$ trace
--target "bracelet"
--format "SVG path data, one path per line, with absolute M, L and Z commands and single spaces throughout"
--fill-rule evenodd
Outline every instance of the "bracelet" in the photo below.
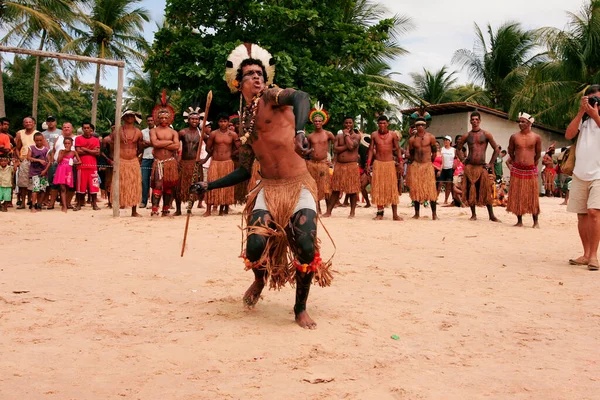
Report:
M 305 131 L 303 130 L 297 130 L 295 136 L 299 135 L 300 134 L 305 135 Z
M 283 90 L 284 89 L 280 89 L 277 93 L 275 99 L 275 105 L 279 106 L 279 98 L 280 94 Z

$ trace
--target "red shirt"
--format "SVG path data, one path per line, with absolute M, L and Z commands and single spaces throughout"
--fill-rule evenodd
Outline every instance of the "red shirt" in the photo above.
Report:
M 11 149 L 11 145 L 10 138 L 7 134 L 1 133 L 0 134 L 0 145 L 3 145 L 5 150 L 9 150 Z
M 84 136 L 77 136 L 75 140 L 75 148 L 79 147 L 86 148 L 92 150 L 100 147 L 99 139 L 93 136 L 89 138 L 85 138 Z M 95 155 L 84 154 L 86 155 L 80 155 L 82 165 L 78 166 L 78 170 L 85 169 L 97 170 L 97 159 Z

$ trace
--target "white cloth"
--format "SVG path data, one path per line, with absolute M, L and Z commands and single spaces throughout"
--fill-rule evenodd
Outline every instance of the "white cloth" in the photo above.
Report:
M 451 169 L 453 168 L 456 149 L 452 147 L 451 147 L 447 150 L 444 146 L 441 150 L 442 158 L 442 169 Z
M 151 146 L 143 149 L 143 159 L 154 159 L 154 157 L 152 153 L 153 151 L 153 147 Z M 146 141 L 150 141 L 150 128 L 146 128 L 141 131 L 143 136 L 143 140 Z
M 60 135 L 56 140 L 54 144 L 54 161 L 58 163 L 58 157 L 60 150 L 64 150 L 65 149 L 64 142 L 64 136 Z M 72 140 L 73 138 L 73 143 L 71 149 L 75 151 L 75 135 L 71 136 Z
M 204 143 L 202 143 L 200 158 L 203 159 L 207 157 L 208 155 L 207 151 L 206 150 L 206 144 Z M 203 165 L 204 168 L 208 169 L 210 166 L 211 162 L 211 158 L 209 158 Z
M 54 147 L 54 145 L 57 139 L 62 136 L 62 130 L 58 129 L 56 129 L 52 132 L 46 130 L 42 133 L 47 141 L 49 146 L 49 150 L 52 151 Z
M 293 212 L 293 215 L 300 210 L 304 209 L 308 209 L 312 210 L 316 212 L 316 203 L 310 191 L 306 187 L 302 187 L 298 201 Z M 255 205 L 252 211 L 261 210 L 269 211 L 265 201 L 264 190 L 265 189 L 261 189 L 256 198 Z
M 581 180 L 586 181 L 600 180 L 600 127 L 590 118 L 579 125 L 579 133 L 577 137 L 576 154 L 575 165 L 573 173 Z

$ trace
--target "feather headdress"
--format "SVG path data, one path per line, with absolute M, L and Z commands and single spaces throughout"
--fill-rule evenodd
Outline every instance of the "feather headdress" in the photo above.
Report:
M 188 107 L 187 111 L 184 111 L 182 115 L 183 115 L 185 124 L 186 123 L 188 123 L 188 119 L 190 115 L 198 115 L 200 119 L 200 112 L 201 108 L 199 107 L 194 108 L 192 107 Z
M 267 75 L 265 78 L 265 82 L 267 86 L 272 86 L 275 73 L 275 61 L 271 54 L 266 50 L 255 44 L 245 43 L 236 47 L 229 56 L 226 63 L 225 79 L 232 93 L 239 91 L 240 87 L 240 82 L 237 81 L 238 70 L 242 62 L 247 59 L 255 59 L 260 60 L 265 68 Z
M 158 125 L 159 115 L 166 113 L 168 114 L 168 124 L 171 125 L 174 120 L 175 116 L 175 112 L 172 106 L 167 103 L 166 90 L 162 90 L 161 103 L 154 107 L 152 114 L 155 121 Z
M 328 112 L 323 109 L 323 105 L 321 104 L 317 101 L 317 102 L 314 106 L 314 108 L 310 111 L 309 115 L 309 119 L 311 123 L 314 123 L 313 119 L 317 116 L 321 116 L 324 125 L 328 122 L 329 118 Z

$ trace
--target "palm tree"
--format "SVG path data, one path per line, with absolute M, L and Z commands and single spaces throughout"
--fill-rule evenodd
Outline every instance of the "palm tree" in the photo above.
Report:
M 507 22 L 494 31 L 491 25 L 487 25 L 488 40 L 476 23 L 475 26 L 476 38 L 473 50 L 463 49 L 457 50 L 453 57 L 452 62 L 458 64 L 462 69 L 467 71 L 471 79 L 477 84 L 481 84 L 484 88 L 490 103 L 493 107 L 505 111 L 509 111 L 512 99 L 517 91 L 522 87 L 530 67 L 540 60 L 541 55 L 532 55 L 535 45 L 535 38 L 533 32 L 524 30 L 518 22 Z
M 59 49 L 72 38 L 67 32 L 69 26 L 76 17 L 79 0 L 21 0 L 19 1 L 4 1 L 4 10 L 1 17 L 7 19 L 8 32 L 2 40 L 3 43 L 16 42 L 19 47 L 31 47 L 35 41 L 38 51 L 47 48 Z M 38 105 L 41 57 L 36 57 L 36 63 L 33 92 L 32 116 L 36 118 Z
M 580 100 L 588 86 L 600 82 L 600 54 L 598 54 L 598 44 L 600 44 L 600 0 L 591 0 L 577 13 L 568 12 L 569 21 L 565 30 L 549 27 L 539 29 L 536 33 L 538 43 L 547 49 L 545 60 L 532 69 L 525 86 L 516 96 L 513 106 L 516 112 L 520 109 L 531 110 L 541 121 L 554 126 L 565 126 L 578 108 Z
M 134 6 L 142 0 L 94 0 L 92 4 L 86 28 L 77 30 L 79 37 L 67 45 L 63 50 L 69 52 L 101 58 L 124 60 L 128 62 L 143 62 L 146 54 L 150 47 L 143 35 L 143 23 L 150 20 L 149 12 L 144 8 Z M 92 124 L 96 123 L 98 96 L 100 84 L 100 79 L 103 69 L 103 65 L 97 64 L 92 106 Z
M 410 73 L 413 81 L 414 95 L 418 98 L 419 102 L 413 105 L 420 105 L 421 103 L 432 104 L 436 104 L 448 102 L 453 100 L 450 92 L 456 83 L 457 80 L 455 71 L 449 72 L 446 66 L 443 66 L 439 71 L 432 72 L 424 68 L 422 74 L 416 73 Z
M 158 85 L 155 72 L 150 71 L 143 74 L 137 71 L 131 71 L 132 76 L 129 80 L 129 85 L 126 91 L 128 95 L 126 102 L 126 107 L 140 112 L 145 115 L 149 114 L 157 103 L 158 104 L 161 97 L 162 90 Z

